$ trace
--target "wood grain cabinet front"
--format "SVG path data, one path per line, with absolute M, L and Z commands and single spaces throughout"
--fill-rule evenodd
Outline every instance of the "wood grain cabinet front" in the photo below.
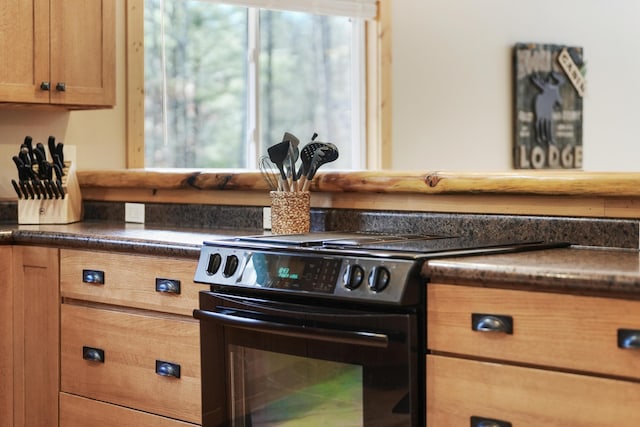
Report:
M 94 425 L 114 425 L 110 414 L 120 414 L 117 425 L 164 426 L 199 425 L 201 421 L 200 342 L 198 322 L 192 316 L 193 310 L 198 307 L 198 294 L 202 287 L 192 281 L 197 261 L 179 258 L 62 249 L 60 253 L 61 333 L 61 392 L 60 397 L 61 423 L 63 427 L 76 425 L 90 408 L 99 408 L 99 418 Z
M 501 427 L 512 426 L 579 427 L 600 427 L 604 426 L 635 427 L 640 425 L 640 383 L 561 372 L 451 357 L 427 355 L 427 426 Z
M 562 426 L 640 426 L 640 413 L 635 408 L 640 407 L 640 301 L 635 301 L 585 296 L 433 283 L 427 286 L 427 426 L 456 425 L 489 425 L 494 426 L 529 425 Z
M 60 393 L 60 425 L 67 427 L 85 427 L 87 426 L 96 427 L 195 427 L 194 424 L 159 416 L 145 412 L 136 410 L 65 393 Z
M 7 245 L 5 246 L 0 246 L 0 427 L 13 427 L 13 284 L 12 261 L 12 247 Z
M 64 297 L 185 315 L 191 317 L 193 310 L 198 307 L 198 292 L 206 288 L 193 282 L 193 278 L 197 261 L 191 260 L 152 256 L 144 256 L 75 250 L 61 250 L 61 264 L 60 279 L 61 293 Z
M 0 28 L 2 32 L 0 39 L 0 95 L 0 103 L 54 105 L 72 109 L 112 107 L 115 103 L 115 0 L 4 0 L 0 6 Z
M 159 317 L 113 309 L 104 309 L 63 303 L 61 313 L 61 391 L 194 423 L 200 423 L 200 386 L 199 327 L 196 320 Z

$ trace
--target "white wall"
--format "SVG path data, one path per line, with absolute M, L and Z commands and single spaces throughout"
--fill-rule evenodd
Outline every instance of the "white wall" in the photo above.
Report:
M 640 170 L 640 143 L 635 126 L 640 118 L 640 71 L 640 0 L 382 0 L 393 2 L 393 168 L 420 170 L 510 170 L 512 166 L 511 47 L 517 42 L 533 42 L 578 45 L 584 47 L 588 70 L 588 92 L 584 106 L 584 170 Z M 124 54 L 124 0 L 117 0 L 117 107 L 112 110 L 80 112 L 35 112 L 31 109 L 14 111 L 0 109 L 0 153 L 16 150 L 26 134 L 44 142 L 50 133 L 66 143 L 78 145 L 78 165 L 80 169 L 124 168 L 126 164 Z M 4 155 L 0 163 L 0 198 L 3 184 L 15 175 L 8 157 Z
M 518 42 L 550 43 L 582 46 L 587 64 L 587 94 L 584 101 L 584 170 L 607 170 L 640 171 L 640 143 L 638 123 L 640 116 L 640 0 L 391 0 L 393 7 L 392 35 L 393 43 L 393 169 L 458 170 L 512 170 L 512 46 Z

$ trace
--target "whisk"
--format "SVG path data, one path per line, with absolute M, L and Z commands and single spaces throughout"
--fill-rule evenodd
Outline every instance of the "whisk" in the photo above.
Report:
M 267 155 L 262 155 L 259 160 L 259 168 L 263 178 L 265 182 L 268 186 L 271 191 L 275 191 L 281 189 L 281 186 L 279 176 L 279 172 L 276 166 L 270 159 Z

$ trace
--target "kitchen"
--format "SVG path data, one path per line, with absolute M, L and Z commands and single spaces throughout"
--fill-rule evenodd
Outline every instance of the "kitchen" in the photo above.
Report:
M 408 212 L 406 217 L 420 216 L 409 212 L 441 212 L 420 221 L 426 232 L 442 224 L 454 233 L 477 221 L 480 229 L 491 223 L 482 214 L 516 215 L 507 219 L 507 232 L 527 233 L 548 232 L 550 236 L 566 235 L 582 244 L 597 246 L 617 245 L 637 249 L 637 212 L 637 176 L 623 171 L 633 171 L 632 156 L 619 155 L 627 151 L 632 152 L 630 132 L 623 130 L 633 122 L 633 116 L 623 121 L 624 114 L 633 114 L 632 107 L 615 111 L 609 105 L 629 105 L 622 99 L 623 89 L 604 91 L 604 63 L 612 63 L 596 56 L 606 54 L 592 38 L 602 39 L 605 34 L 592 31 L 581 32 L 579 25 L 575 35 L 558 32 L 557 39 L 584 44 L 589 62 L 590 95 L 585 107 L 585 171 L 621 171 L 613 174 L 578 173 L 572 174 L 449 173 L 409 173 L 402 170 L 509 170 L 511 152 L 509 90 L 507 46 L 525 36 L 511 35 L 496 48 L 496 70 L 481 68 L 476 81 L 456 80 L 470 85 L 465 91 L 473 95 L 459 105 L 446 93 L 437 87 L 444 77 L 438 74 L 425 81 L 426 67 L 434 58 L 394 49 L 393 136 L 393 161 L 398 172 L 385 174 L 381 183 L 374 174 L 351 180 L 330 175 L 316 184 L 313 204 L 319 209 L 346 209 L 324 217 L 325 224 L 362 225 L 370 231 L 378 226 L 373 215 L 364 219 L 348 209 L 375 209 Z M 192 187 L 184 189 L 175 182 L 184 182 L 184 174 L 152 174 L 118 171 L 125 166 L 126 148 L 124 124 L 123 78 L 118 77 L 117 106 L 112 110 L 68 113 L 5 110 L 0 116 L 8 141 L 21 141 L 27 132 L 43 139 L 52 132 L 65 141 L 78 141 L 79 174 L 85 199 L 109 204 L 128 201 L 149 203 L 150 215 L 162 209 L 155 202 L 219 204 L 238 205 L 240 200 L 253 200 L 256 206 L 267 205 L 268 197 L 259 183 L 259 175 L 248 181 L 238 174 L 240 192 L 213 191 L 226 177 L 203 174 L 196 178 L 200 188 L 213 190 L 206 194 Z M 446 5 L 432 6 L 425 2 L 395 1 L 393 20 L 402 23 L 393 26 L 394 43 L 412 46 L 416 34 L 430 30 L 444 33 L 425 34 L 425 43 L 443 44 L 446 19 L 428 24 L 414 10 L 424 8 L 424 19 L 438 19 L 431 7 L 442 7 L 442 13 L 454 13 Z M 625 19 L 638 15 L 637 5 L 629 3 L 614 8 L 619 14 L 612 24 L 620 33 L 605 33 L 617 39 L 606 44 L 608 48 L 625 43 L 637 43 L 631 35 L 625 37 L 623 31 L 633 32 L 632 26 L 624 26 Z M 396 151 L 396 141 L 406 141 L 415 151 L 424 147 L 414 147 L 417 140 L 454 140 L 463 145 L 448 152 L 446 144 L 426 144 L 430 152 L 404 156 Z M 457 10 L 463 16 L 484 16 L 488 13 L 469 2 Z M 476 102 L 494 100 L 500 121 L 476 115 L 477 111 L 487 113 L 494 110 Z M 493 24 L 497 11 L 485 20 L 498 28 L 516 27 L 518 20 L 512 15 L 501 25 Z M 526 38 L 546 42 L 549 32 L 543 25 L 538 32 L 527 32 Z M 116 33 L 120 59 L 123 54 L 123 21 L 119 19 Z M 482 34 L 484 26 L 459 19 L 459 24 Z M 417 82 L 426 89 L 423 96 L 402 82 Z M 472 118 L 469 126 L 457 126 L 455 119 L 465 114 Z M 190 217 L 196 225 L 207 221 L 195 211 Z M 604 19 L 608 15 L 594 5 L 590 13 Z M 116 2 L 117 17 L 124 15 L 124 2 Z M 469 216 L 451 220 L 445 213 L 461 213 Z M 477 144 L 477 129 L 482 129 L 484 146 Z M 118 75 L 124 75 L 124 61 L 117 61 Z M 467 46 L 472 36 L 467 34 L 458 47 Z M 507 13 L 510 7 L 501 3 L 495 7 Z M 499 82 L 492 87 L 483 86 L 497 77 Z M 617 55 L 616 62 L 636 59 Z M 437 123 L 425 126 L 424 115 Z M 541 13 L 544 6 L 538 5 L 530 13 Z M 108 170 L 103 174 L 85 172 L 97 169 Z M 624 80 L 607 80 L 607 86 Z M 434 105 L 448 99 L 452 104 Z M 632 70 L 631 64 L 617 72 Z M 385 190 L 393 182 L 395 191 Z M 530 223 L 530 228 L 522 228 L 522 222 Z M 402 226 L 412 229 L 411 220 Z M 487 151 L 496 155 L 485 159 Z M 614 130 L 605 124 L 616 123 Z M 621 99 L 609 99 L 618 93 Z M 447 53 L 434 47 L 434 52 Z M 548 9 L 559 7 L 550 3 Z M 490 92 L 477 93 L 481 88 Z M 615 114 L 615 120 L 606 114 Z

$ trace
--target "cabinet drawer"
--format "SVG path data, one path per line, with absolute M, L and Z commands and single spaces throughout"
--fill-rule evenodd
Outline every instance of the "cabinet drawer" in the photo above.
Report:
M 509 422 L 514 426 L 577 427 L 626 426 L 631 427 L 640 425 L 640 383 L 622 381 L 519 367 L 440 356 L 428 355 L 427 360 L 427 427 L 452 426 L 471 426 L 470 420 L 473 416 Z
M 61 391 L 67 392 L 199 424 L 201 417 L 199 334 L 199 324 L 190 318 L 179 319 L 175 316 L 158 317 L 68 304 L 61 305 Z M 179 366 L 179 377 L 160 375 L 168 370 L 167 362 Z M 84 359 L 101 352 L 102 362 Z
M 431 351 L 476 356 L 486 358 L 599 373 L 618 376 L 640 378 L 640 349 L 619 348 L 618 343 L 618 329 L 635 330 L 640 340 L 640 301 L 630 301 L 591 297 L 449 285 L 431 284 L 427 286 L 427 346 Z M 472 330 L 473 314 L 506 316 L 511 318 L 513 329 L 511 333 Z M 491 329 L 490 320 L 487 324 Z
M 97 427 L 111 427 L 115 426 L 122 427 L 196 427 L 196 424 L 187 423 L 139 411 L 64 393 L 60 393 L 59 399 L 60 405 L 60 427 L 84 427 L 88 426 Z
M 173 259 L 172 258 L 71 250 L 61 250 L 60 283 L 62 296 L 66 297 L 175 313 L 191 316 L 193 309 L 198 306 L 198 292 L 206 288 L 193 282 L 197 260 Z M 170 292 L 177 282 L 180 286 L 179 293 Z

